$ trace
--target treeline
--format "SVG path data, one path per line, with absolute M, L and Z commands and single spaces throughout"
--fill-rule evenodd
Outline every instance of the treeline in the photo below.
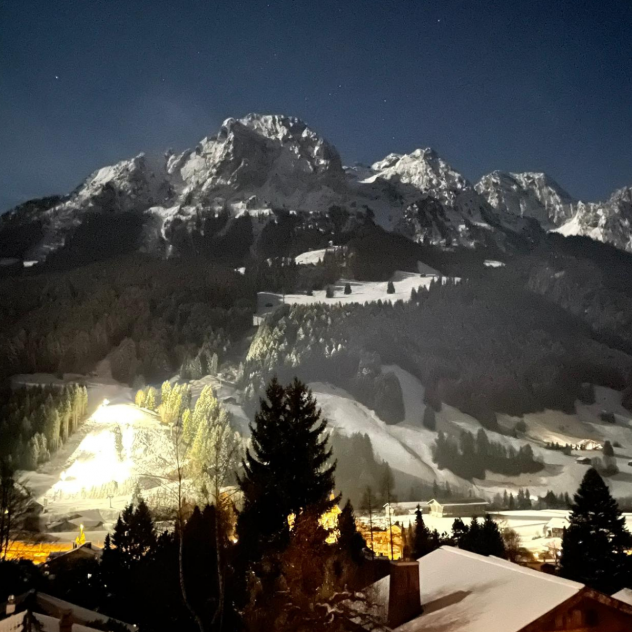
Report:
M 5 461 L 14 469 L 34 470 L 40 463 L 46 462 L 66 441 L 83 422 L 87 414 L 88 396 L 86 387 L 74 384 L 66 386 L 36 386 L 22 387 L 4 392 L 0 398 L 0 460 Z
M 571 501 L 568 492 L 561 492 L 558 494 L 550 490 L 543 496 L 533 499 L 528 489 L 519 489 L 516 495 L 505 490 L 502 495 L 498 493 L 494 495 L 490 507 L 495 510 L 521 510 L 534 509 L 538 510 L 551 509 L 566 509 L 570 507 Z
M 525 444 L 517 450 L 510 445 L 490 441 L 485 431 L 481 428 L 475 436 L 464 430 L 458 440 L 447 436 L 443 432 L 439 433 L 433 448 L 433 459 L 439 469 L 447 469 L 466 480 L 479 479 L 485 479 L 486 470 L 510 476 L 516 476 L 523 473 L 533 473 L 542 470 L 544 466 L 542 462 L 535 459 L 531 445 Z
M 110 354 L 113 377 L 129 384 L 138 377 L 150 382 L 165 379 L 185 365 L 185 370 L 191 371 L 190 364 L 204 347 L 212 357 L 215 353 L 221 362 L 233 342 L 251 326 L 255 302 L 255 288 L 236 272 L 196 260 L 159 260 L 137 254 L 64 272 L 25 275 L 0 280 L 0 353 L 5 360 L 0 370 L 0 379 L 18 373 L 45 372 L 88 373 L 97 362 Z
M 456 547 L 485 556 L 491 555 L 505 559 L 513 556 L 509 546 L 512 542 L 509 537 L 505 543 L 505 534 L 499 529 L 498 525 L 490 515 L 486 514 L 482 522 L 475 516 L 468 524 L 459 518 L 454 520 L 450 534 L 446 532 L 440 533 L 435 529 L 429 529 L 424 522 L 422 511 L 418 505 L 415 515 L 415 521 L 402 531 L 404 554 L 404 559 L 418 559 L 445 545 Z
M 365 305 L 325 305 L 285 306 L 274 312 L 260 327 L 252 343 L 240 375 L 241 384 L 254 403 L 268 378 L 277 373 L 283 380 L 297 373 L 305 380 L 329 381 L 346 389 L 358 396 L 353 387 L 363 379 L 363 366 L 373 375 L 380 365 L 397 364 L 419 378 L 426 388 L 426 396 L 436 409 L 444 401 L 476 417 L 489 429 L 497 429 L 496 411 L 517 415 L 549 408 L 571 412 L 585 382 L 617 387 L 622 384 L 621 368 L 605 361 L 604 348 L 587 340 L 587 330 L 573 317 L 543 298 L 491 274 L 457 283 L 435 284 L 430 291 L 418 290 L 414 301 L 394 304 L 378 302 Z

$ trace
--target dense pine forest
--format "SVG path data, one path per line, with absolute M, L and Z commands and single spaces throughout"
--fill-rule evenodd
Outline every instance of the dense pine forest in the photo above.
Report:
M 70 436 L 85 420 L 88 410 L 88 393 L 85 387 L 74 384 L 69 386 L 21 387 L 5 392 L 0 400 L 0 460 L 15 469 L 33 470 L 41 463 L 46 462 L 67 440 Z
M 251 325 L 255 293 L 242 276 L 231 270 L 195 260 L 160 260 L 140 255 L 131 256 L 65 271 L 13 276 L 0 281 L 0 351 L 5 360 L 0 368 L 0 377 L 33 372 L 88 373 L 111 351 L 116 350 L 111 358 L 113 377 L 130 384 L 137 376 L 150 383 L 169 377 L 196 356 L 203 347 L 223 358 L 233 341 L 239 338 Z

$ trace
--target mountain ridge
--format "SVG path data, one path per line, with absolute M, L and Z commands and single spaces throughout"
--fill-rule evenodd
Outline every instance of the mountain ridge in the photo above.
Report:
M 280 211 L 296 214 L 304 226 L 331 221 L 332 209 L 344 209 L 348 226 L 369 218 L 386 229 L 406 235 L 417 242 L 443 246 L 493 246 L 504 250 L 517 240 L 530 240 L 538 230 L 586 235 L 632 251 L 632 188 L 616 191 L 607 202 L 587 204 L 574 199 L 546 174 L 494 172 L 473 184 L 430 148 L 417 150 L 407 154 L 391 154 L 367 167 L 345 167 L 336 147 L 295 116 L 249 114 L 240 119 L 226 118 L 216 135 L 205 138 L 194 148 L 153 159 L 144 154 L 96 170 L 68 195 L 37 213 L 23 211 L 25 204 L 0 216 L 0 257 L 12 256 L 41 261 L 71 243 L 82 226 L 100 214 L 109 227 L 120 214 L 134 215 L 139 226 L 137 249 L 167 256 L 179 252 L 172 234 L 186 235 L 188 240 L 224 212 L 231 222 L 246 215 L 260 218 L 253 227 L 254 241 L 264 225 Z M 20 235 L 20 247 L 7 248 L 16 232 Z M 31 240 L 26 235 L 28 226 L 37 227 Z

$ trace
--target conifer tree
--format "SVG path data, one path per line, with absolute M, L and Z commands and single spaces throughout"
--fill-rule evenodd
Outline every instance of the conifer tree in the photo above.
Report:
M 160 405 L 165 405 L 169 400 L 172 390 L 172 384 L 167 380 L 162 383 L 161 387 L 160 400 Z
M 476 552 L 483 555 L 494 556 L 502 558 L 506 558 L 506 551 L 504 541 L 497 524 L 489 514 L 487 514 L 482 525 L 480 535 L 480 541 L 475 544 Z
M 140 408 L 141 408 L 145 406 L 146 394 L 144 390 L 143 389 L 139 389 L 136 394 L 135 397 L 135 405 Z
M 393 294 L 395 293 L 395 289 L 394 284 L 392 281 L 388 281 L 387 286 L 387 294 Z
M 352 293 L 351 286 L 349 282 L 345 283 L 344 292 L 344 294 L 348 295 Z
M 560 568 L 561 574 L 566 578 L 581 582 L 599 591 L 611 593 L 627 585 L 631 577 L 631 565 L 626 551 L 631 545 L 631 537 L 625 525 L 625 520 L 616 502 L 602 478 L 594 468 L 590 468 L 586 473 L 574 497 L 574 502 L 571 507 L 570 524 L 563 535 Z
M 388 520 L 389 535 L 391 559 L 394 559 L 394 547 L 392 523 L 393 508 L 392 505 L 397 502 L 397 498 L 394 493 L 395 482 L 391 467 L 388 463 L 384 463 L 384 471 L 380 481 L 380 489 L 382 496 L 382 503 L 388 505 L 388 510 L 387 514 Z
M 157 390 L 153 387 L 149 387 L 145 401 L 145 406 L 148 410 L 155 411 L 157 407 Z
M 339 534 L 337 543 L 339 551 L 343 554 L 349 556 L 349 558 L 357 564 L 362 561 L 362 552 L 366 545 L 365 541 L 361 534 L 358 532 L 356 522 L 354 510 L 350 500 L 347 501 L 338 517 L 338 530 Z
M 417 559 L 431 552 L 433 548 L 431 542 L 430 534 L 424 522 L 421 508 L 418 504 L 415 513 L 414 533 L 412 545 L 412 550 L 413 558 Z
M 153 521 L 146 503 L 140 498 L 136 508 L 130 503 L 123 511 L 116 522 L 113 534 L 110 541 L 113 546 L 110 550 L 115 556 L 119 564 L 124 568 L 129 569 L 149 552 L 156 543 L 156 536 Z
M 266 553 L 281 550 L 287 545 L 289 532 L 288 517 L 309 510 L 317 511 L 319 515 L 330 509 L 338 499 L 329 498 L 334 486 L 335 464 L 330 464 L 331 454 L 326 433 L 327 423 L 309 389 L 297 379 L 285 388 L 274 377 L 266 391 L 266 399 L 262 401 L 251 428 L 252 446 L 247 450 L 243 465 L 243 475 L 239 481 L 244 497 L 244 506 L 238 520 L 238 536 L 244 556 L 251 561 Z
M 466 536 L 469 530 L 467 525 L 463 521 L 461 518 L 456 518 L 453 523 L 452 528 L 452 539 L 455 545 L 460 547 L 462 539 Z

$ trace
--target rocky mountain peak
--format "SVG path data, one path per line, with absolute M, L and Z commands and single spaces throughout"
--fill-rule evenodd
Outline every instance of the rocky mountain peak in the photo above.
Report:
M 408 154 L 390 154 L 384 159 L 373 164 L 372 169 L 377 177 L 388 180 L 394 180 L 411 185 L 423 192 L 428 193 L 447 203 L 453 203 L 456 195 L 471 186 L 468 180 L 461 174 L 455 170 L 431 148 L 417 149 Z
M 535 219 L 545 228 L 552 228 L 560 225 L 569 219 L 572 214 L 572 206 L 576 201 L 554 180 L 544 173 L 534 172 L 515 173 L 499 171 L 495 171 L 482 178 L 475 186 L 476 190 L 481 194 L 494 209 L 503 209 L 512 214 L 522 217 L 529 217 Z

